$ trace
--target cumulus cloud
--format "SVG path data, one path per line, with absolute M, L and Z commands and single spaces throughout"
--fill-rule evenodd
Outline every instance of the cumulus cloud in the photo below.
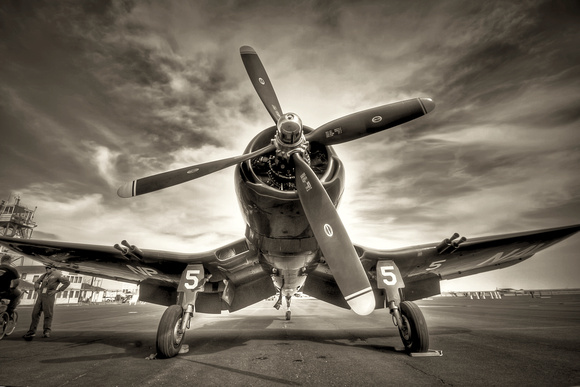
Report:
M 298 113 L 306 125 L 314 127 L 355 111 L 412 97 L 432 97 L 438 106 L 428 116 L 368 138 L 334 147 L 346 166 L 347 186 L 339 211 L 354 241 L 371 247 L 388 248 L 440 240 L 456 230 L 473 236 L 578 223 L 580 188 L 575 174 L 580 164 L 578 121 L 579 117 L 580 75 L 577 20 L 580 8 L 574 2 L 388 2 L 367 0 L 350 3 L 335 1 L 276 4 L 267 1 L 243 2 L 212 2 L 36 1 L 34 6 L 0 2 L 0 118 L 0 199 L 18 192 L 26 202 L 38 207 L 36 236 L 81 242 L 113 244 L 120 236 L 145 247 L 192 251 L 210 249 L 243 236 L 244 229 L 234 192 L 231 168 L 177 187 L 125 201 L 114 194 L 119 183 L 167 170 L 238 155 L 256 133 L 274 124 L 253 90 L 239 56 L 239 46 L 253 45 L 265 66 L 284 110 Z

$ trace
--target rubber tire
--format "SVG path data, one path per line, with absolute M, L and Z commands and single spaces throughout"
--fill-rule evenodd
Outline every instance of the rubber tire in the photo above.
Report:
M 8 317 L 8 313 L 4 312 L 3 312 L 1 313 L 0 314 L 0 341 L 5 335 L 6 329 L 9 316 Z
M 287 311 L 285 315 L 286 320 L 289 320 L 287 321 L 291 320 L 291 311 Z
M 156 344 L 157 350 L 157 357 L 164 358 L 170 358 L 175 356 L 178 354 L 183 342 L 185 335 L 185 331 L 180 335 L 177 334 L 177 330 L 181 324 L 183 315 L 183 308 L 179 305 L 172 305 L 167 308 L 162 316 L 158 327 Z
M 400 309 L 403 320 L 408 326 L 410 333 L 409 337 L 405 337 L 405 336 L 400 328 L 399 332 L 404 345 L 407 352 L 427 352 L 429 349 L 429 333 L 425 319 L 419 307 L 415 303 L 408 301 L 403 301 L 400 305 Z
M 18 312 L 16 311 L 14 311 L 12 323 L 12 325 L 7 325 L 6 328 L 5 335 L 7 336 L 11 335 L 14 331 L 16 327 L 16 325 L 18 321 Z

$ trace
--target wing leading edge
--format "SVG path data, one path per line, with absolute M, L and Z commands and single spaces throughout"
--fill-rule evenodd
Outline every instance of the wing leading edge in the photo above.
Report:
M 196 304 L 196 311 L 204 313 L 219 313 L 223 310 L 235 311 L 275 294 L 275 289 L 268 275 L 260 269 L 257 252 L 249 248 L 246 240 L 242 239 L 214 250 L 201 253 L 191 254 L 147 249 L 139 250 L 139 256 L 128 255 L 111 246 L 40 240 L 0 237 L 0 244 L 16 252 L 45 264 L 53 263 L 61 270 L 125 282 L 138 283 L 140 287 L 140 300 L 163 305 L 174 305 L 178 287 L 183 271 L 191 264 L 202 264 L 208 281 Z
M 249 248 L 245 238 L 211 251 L 195 254 L 179 253 L 157 250 L 143 250 L 141 259 L 127 256 L 111 246 L 0 237 L 0 245 L 44 263 L 55 263 L 61 270 L 140 284 L 142 293 L 151 295 L 150 302 L 169 306 L 172 302 L 182 273 L 189 264 L 202 264 L 207 275 L 212 275 L 196 304 L 196 311 L 217 314 L 222 310 L 236 311 L 275 294 L 275 289 L 269 277 L 260 267 L 257 251 Z M 580 224 L 570 226 L 517 233 L 475 238 L 468 240 L 455 249 L 443 252 L 437 250 L 438 243 L 431 243 L 393 250 L 375 250 L 355 245 L 356 250 L 366 271 L 373 273 L 379 260 L 393 260 L 398 267 L 406 286 L 404 290 L 406 300 L 412 300 L 439 294 L 439 280 L 458 278 L 511 266 L 518 263 L 580 231 Z M 305 293 L 338 306 L 348 308 L 327 265 L 323 263 L 308 276 L 304 289 Z M 371 281 L 377 300 L 377 308 L 381 307 L 381 290 L 376 288 L 376 282 Z
M 469 239 L 455 248 L 444 251 L 438 250 L 439 242 L 419 245 L 393 250 L 377 250 L 355 245 L 356 250 L 366 271 L 375 277 L 377 261 L 393 260 L 400 271 L 405 287 L 401 289 L 405 299 L 410 301 L 440 294 L 440 281 L 468 276 L 511 266 L 530 258 L 536 253 L 556 244 L 580 231 L 580 224 L 562 227 L 509 234 L 498 235 Z M 349 308 L 344 301 L 327 265 L 322 264 L 308 276 L 304 289 L 305 293 L 340 307 Z M 377 308 L 384 308 L 384 295 L 378 287 L 376 278 L 371 278 L 371 284 L 377 300 Z
M 528 259 L 538 252 L 558 243 L 580 231 L 580 224 L 569 226 L 516 233 L 498 235 L 469 239 L 455 248 L 443 252 L 437 249 L 439 243 L 432 243 L 394 250 L 374 250 L 357 246 L 363 265 L 370 270 L 374 267 L 379 260 L 393 260 L 397 265 L 406 284 L 420 283 L 424 281 L 429 282 L 458 278 L 511 266 Z

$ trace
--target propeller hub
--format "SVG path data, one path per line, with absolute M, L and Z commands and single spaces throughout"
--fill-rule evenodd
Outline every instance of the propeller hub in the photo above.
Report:
M 293 113 L 287 113 L 282 115 L 279 119 L 277 123 L 277 140 L 283 144 L 287 146 L 292 146 L 297 145 L 302 142 L 303 132 L 303 126 L 302 121 L 299 116 Z
M 289 161 L 293 153 L 300 153 L 309 159 L 307 155 L 308 143 L 306 140 L 303 130 L 303 125 L 299 116 L 294 113 L 286 113 L 279 118 L 277 124 L 277 131 L 273 142 L 276 147 L 276 155 L 278 158 L 282 158 L 286 161 Z

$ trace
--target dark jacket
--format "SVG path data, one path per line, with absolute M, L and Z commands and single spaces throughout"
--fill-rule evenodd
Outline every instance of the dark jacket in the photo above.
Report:
M 0 292 L 9 291 L 12 287 L 12 281 L 19 279 L 20 275 L 17 270 L 13 267 L 5 264 L 0 264 Z M 17 283 L 14 284 L 17 286 Z

